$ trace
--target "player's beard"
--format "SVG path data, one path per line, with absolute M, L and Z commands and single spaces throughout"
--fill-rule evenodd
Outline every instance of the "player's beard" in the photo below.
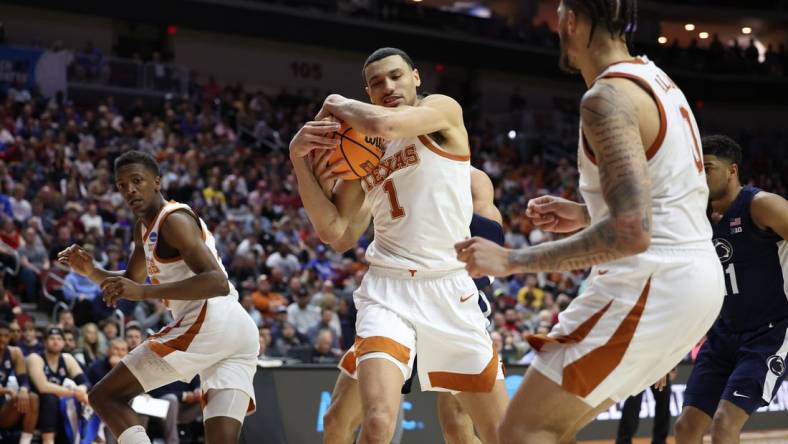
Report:
M 579 69 L 572 65 L 569 58 L 568 54 L 565 48 L 568 37 L 564 31 L 559 28 L 560 53 L 559 64 L 559 68 L 563 71 L 571 74 L 575 74 L 579 73 Z

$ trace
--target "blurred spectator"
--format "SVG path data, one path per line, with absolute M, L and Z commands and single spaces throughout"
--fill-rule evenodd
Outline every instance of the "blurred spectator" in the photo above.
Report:
M 25 197 L 26 190 L 24 184 L 17 184 L 14 189 L 13 195 L 10 199 L 12 210 L 14 220 L 19 223 L 25 223 L 32 215 L 32 208 L 30 202 Z
M 327 329 L 332 332 L 334 341 L 331 345 L 332 348 L 339 348 L 339 338 L 341 334 L 339 322 L 336 312 L 330 308 L 323 308 L 320 312 L 320 318 L 317 324 L 316 324 L 307 331 L 306 335 L 311 343 L 316 343 L 317 337 L 320 333 L 321 330 Z
M 293 324 L 286 322 L 282 326 L 280 335 L 275 341 L 275 350 L 271 351 L 277 356 L 287 356 L 291 348 L 300 346 L 303 342 L 296 329 Z
M 103 356 L 92 363 L 89 367 L 86 373 L 91 385 L 95 385 L 128 354 L 129 350 L 127 342 L 121 339 L 115 339 L 110 341 L 106 356 Z
M 64 299 L 73 306 L 78 325 L 82 325 L 87 322 L 93 320 L 94 300 L 101 300 L 101 290 L 100 286 L 87 277 L 73 271 L 67 274 L 62 288 Z M 92 254 L 94 248 L 90 245 L 85 245 L 85 250 Z
M 307 345 L 290 349 L 288 355 L 304 363 L 321 364 L 335 364 L 339 362 L 339 359 L 342 355 L 341 351 L 332 345 L 337 341 L 330 329 L 321 329 L 317 335 L 313 345 Z
M 29 227 L 23 231 L 24 244 L 19 248 L 18 252 L 20 256 L 20 266 L 19 278 L 22 282 L 25 290 L 23 300 L 26 302 L 37 302 L 40 289 L 40 275 L 44 272 L 48 271 L 50 267 L 50 263 L 46 249 L 42 240 L 35 228 Z
M 95 47 L 92 41 L 88 40 L 85 47 L 80 52 L 76 54 L 76 59 L 79 69 L 79 77 L 89 80 L 101 78 L 104 62 L 103 55 L 99 49 Z
M 58 322 L 57 326 L 65 330 L 67 329 L 72 330 L 76 329 L 75 321 L 73 313 L 69 309 L 64 309 L 58 312 Z
M 334 305 L 337 301 L 337 297 L 335 293 L 335 289 L 334 284 L 332 280 L 323 280 L 322 285 L 319 292 L 315 293 L 310 301 L 310 305 L 318 306 L 322 306 L 324 300 L 327 303 Z
M 93 323 L 87 323 L 81 327 L 81 332 L 78 339 L 77 350 L 75 357 L 82 366 L 89 367 L 98 359 L 102 356 L 107 347 L 107 340 L 100 334 L 97 326 Z
M 266 266 L 272 269 L 274 268 L 278 268 L 282 270 L 287 277 L 291 276 L 300 270 L 300 263 L 298 259 L 291 251 L 291 247 L 285 242 L 280 242 L 277 247 L 277 250 L 267 257 Z
M 32 95 L 25 85 L 21 79 L 17 79 L 15 82 L 13 87 L 9 88 L 7 93 L 9 98 L 10 98 L 16 103 L 27 103 L 32 99 Z
M 72 328 L 67 329 L 63 329 L 64 347 L 63 351 L 72 355 L 72 357 L 77 350 L 76 330 Z
M 43 444 L 54 444 L 58 424 L 63 421 L 59 398 L 73 397 L 79 402 L 86 405 L 88 401 L 87 396 L 88 382 L 80 366 L 73 356 L 63 352 L 64 342 L 62 329 L 55 327 L 49 327 L 45 336 L 45 349 L 41 354 L 33 353 L 27 359 L 29 369 L 30 381 L 40 397 L 40 405 L 39 430 L 41 431 Z
M 331 261 L 326 255 L 326 246 L 320 244 L 315 247 L 315 252 L 316 256 L 309 261 L 306 267 L 307 269 L 314 270 L 318 275 L 321 280 L 332 280 L 335 276 L 335 272 Z
M 108 317 L 100 322 L 100 327 L 104 337 L 108 341 L 117 338 L 119 334 L 119 325 L 118 320 L 113 317 Z
M 261 274 L 257 280 L 257 288 L 252 294 L 252 301 L 257 310 L 267 319 L 272 320 L 276 315 L 276 310 L 280 308 L 286 308 L 288 304 L 287 299 L 280 294 L 272 291 L 270 281 L 267 275 Z
M 22 341 L 22 329 L 17 321 L 14 320 L 9 323 L 9 329 L 10 335 L 9 344 L 15 346 L 19 346 Z
M 34 322 L 31 320 L 24 324 L 23 328 L 21 341 L 17 345 L 22 351 L 25 356 L 35 353 L 42 354 L 44 349 L 43 345 L 38 338 L 38 333 Z
M 157 331 L 162 327 L 167 324 L 170 318 L 167 308 L 160 300 L 156 300 L 146 299 L 147 300 L 140 301 L 134 306 L 133 317 L 143 330 L 149 330 Z
M 299 291 L 299 293 L 294 295 L 295 301 L 287 307 L 288 320 L 294 325 L 299 333 L 304 335 L 320 321 L 321 313 L 320 308 L 309 305 L 310 297 L 306 291 Z
M 129 353 L 137 347 L 144 341 L 144 333 L 138 323 L 132 321 L 127 323 L 125 329 L 125 340 L 128 346 Z
M 98 214 L 98 209 L 96 203 L 90 203 L 88 206 L 88 211 L 80 216 L 80 220 L 82 223 L 86 232 L 90 232 L 94 228 L 100 237 L 104 237 L 104 229 L 103 220 L 102 216 Z
M 23 313 L 22 308 L 17 301 L 11 292 L 6 289 L 1 279 L 0 280 L 0 321 L 9 323 L 15 320 L 23 324 L 24 324 L 26 320 L 30 319 L 29 316 L 24 316 Z
M 272 337 L 270 329 L 266 327 L 258 327 L 259 337 L 259 344 L 258 359 L 265 359 L 270 358 L 270 348 L 272 344 Z

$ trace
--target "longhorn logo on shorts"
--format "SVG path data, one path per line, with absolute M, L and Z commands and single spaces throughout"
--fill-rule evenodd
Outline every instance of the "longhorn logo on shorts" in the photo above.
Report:
M 782 376 L 785 371 L 785 362 L 783 358 L 777 355 L 773 355 L 767 359 L 767 366 L 772 373 L 779 377 Z
M 718 255 L 719 259 L 723 264 L 729 262 L 732 258 L 733 254 L 733 250 L 732 246 L 729 241 L 723 238 L 717 238 L 712 240 L 716 251 Z

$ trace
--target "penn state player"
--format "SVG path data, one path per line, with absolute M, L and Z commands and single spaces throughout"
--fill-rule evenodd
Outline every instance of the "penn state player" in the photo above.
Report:
M 39 399 L 36 394 L 30 392 L 29 381 L 25 359 L 20 349 L 10 345 L 10 329 L 7 323 L 0 321 L 0 429 L 5 430 L 9 429 L 21 422 L 22 426 L 22 433 L 19 440 L 19 444 L 30 444 L 32 440 L 38 419 Z
M 700 350 L 684 396 L 684 407 L 676 425 L 677 442 L 681 444 L 702 442 L 703 435 L 710 426 L 713 443 L 738 443 L 741 429 L 755 410 L 769 403 L 785 378 L 785 362 L 788 352 L 788 210 L 788 200 L 752 186 L 741 186 L 739 174 L 742 155 L 742 148 L 729 137 L 717 135 L 703 138 L 704 161 L 710 193 L 710 217 L 713 228 L 713 239 L 725 276 L 727 294 L 719 317 L 707 335 L 707 340 Z
M 42 444 L 54 444 L 57 430 L 61 427 L 63 417 L 59 405 L 60 398 L 73 397 L 82 404 L 88 404 L 87 390 L 88 386 L 88 381 L 77 361 L 71 354 L 63 352 L 64 344 L 64 333 L 62 329 L 56 326 L 50 326 L 46 331 L 44 344 L 45 348 L 43 354 L 32 353 L 27 358 L 27 364 L 31 382 L 40 399 L 40 411 L 38 429 L 42 432 Z

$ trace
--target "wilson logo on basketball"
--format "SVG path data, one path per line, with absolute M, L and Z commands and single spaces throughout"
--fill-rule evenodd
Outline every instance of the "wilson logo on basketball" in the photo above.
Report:
M 374 145 L 382 151 L 385 151 L 386 140 L 380 137 L 373 137 L 365 136 L 365 142 L 368 144 Z
M 420 160 L 416 150 L 415 145 L 409 145 L 404 149 L 397 152 L 388 158 L 382 159 L 376 167 L 372 167 L 368 175 L 363 178 L 369 190 L 381 184 L 394 172 L 404 168 L 418 164 Z M 372 165 L 363 165 L 365 169 Z

